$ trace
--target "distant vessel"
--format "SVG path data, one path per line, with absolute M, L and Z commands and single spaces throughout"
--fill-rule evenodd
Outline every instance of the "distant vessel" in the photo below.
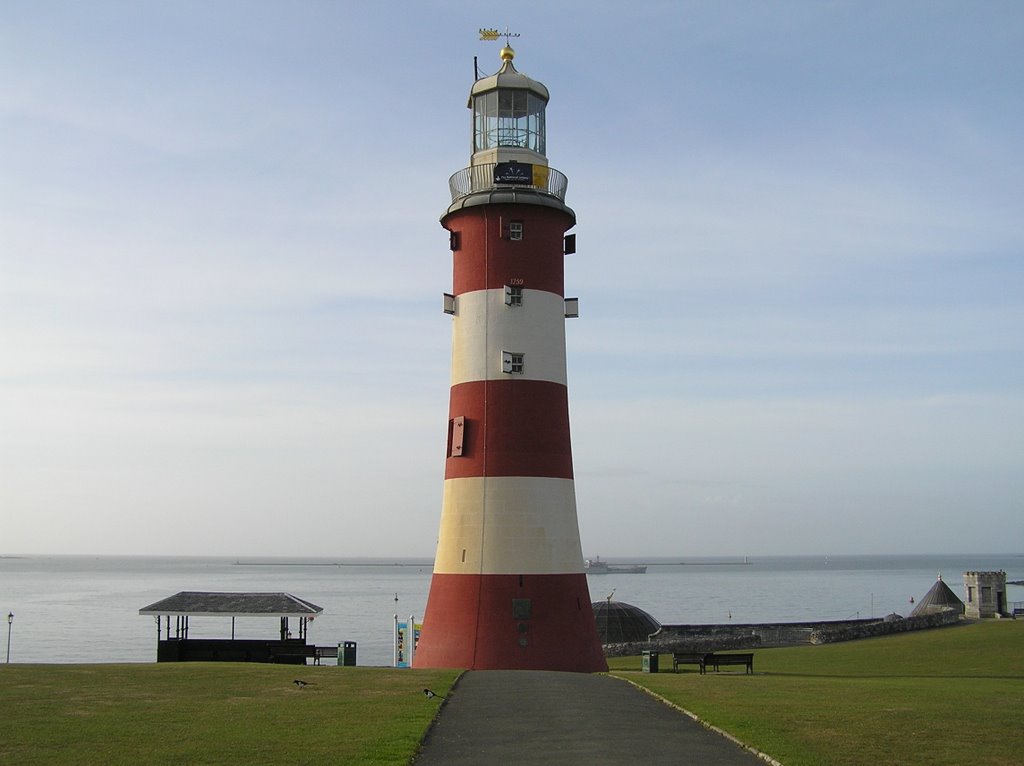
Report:
M 593 559 L 589 559 L 585 560 L 585 568 L 587 574 L 642 574 L 647 572 L 647 565 L 630 565 L 618 566 L 610 565 L 598 556 Z

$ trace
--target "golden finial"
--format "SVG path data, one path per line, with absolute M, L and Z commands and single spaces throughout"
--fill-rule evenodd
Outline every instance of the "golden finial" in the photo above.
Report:
M 500 54 L 501 59 L 506 62 L 511 62 L 515 55 L 515 51 L 510 45 L 506 45 L 501 49 Z

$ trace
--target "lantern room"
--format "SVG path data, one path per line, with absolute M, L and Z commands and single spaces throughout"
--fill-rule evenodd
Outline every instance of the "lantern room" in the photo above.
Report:
M 496 74 L 478 79 L 472 87 L 468 106 L 473 111 L 473 165 L 513 161 L 546 165 L 545 111 L 549 98 L 548 90 L 544 85 L 517 71 L 512 63 L 515 53 L 509 45 L 501 50 L 502 66 Z

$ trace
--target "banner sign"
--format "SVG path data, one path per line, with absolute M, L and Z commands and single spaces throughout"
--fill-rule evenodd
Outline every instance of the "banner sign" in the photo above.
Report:
M 533 165 L 530 163 L 521 163 L 513 161 L 496 163 L 494 170 L 494 175 L 493 179 L 495 184 L 512 184 L 533 185 Z
M 422 624 L 417 624 L 412 616 L 406 621 L 399 621 L 396 614 L 395 618 L 394 645 L 394 668 L 411 668 L 416 646 L 419 640 Z

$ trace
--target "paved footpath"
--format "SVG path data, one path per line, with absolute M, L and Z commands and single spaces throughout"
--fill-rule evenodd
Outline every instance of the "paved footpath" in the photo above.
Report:
M 502 766 L 595 766 L 679 764 L 699 764 L 703 766 L 765 766 L 765 762 L 724 737 L 709 730 L 687 716 L 621 680 L 602 675 L 540 671 L 478 671 L 465 673 L 451 692 L 438 718 L 428 733 L 414 766 L 451 766 L 491 764 Z

